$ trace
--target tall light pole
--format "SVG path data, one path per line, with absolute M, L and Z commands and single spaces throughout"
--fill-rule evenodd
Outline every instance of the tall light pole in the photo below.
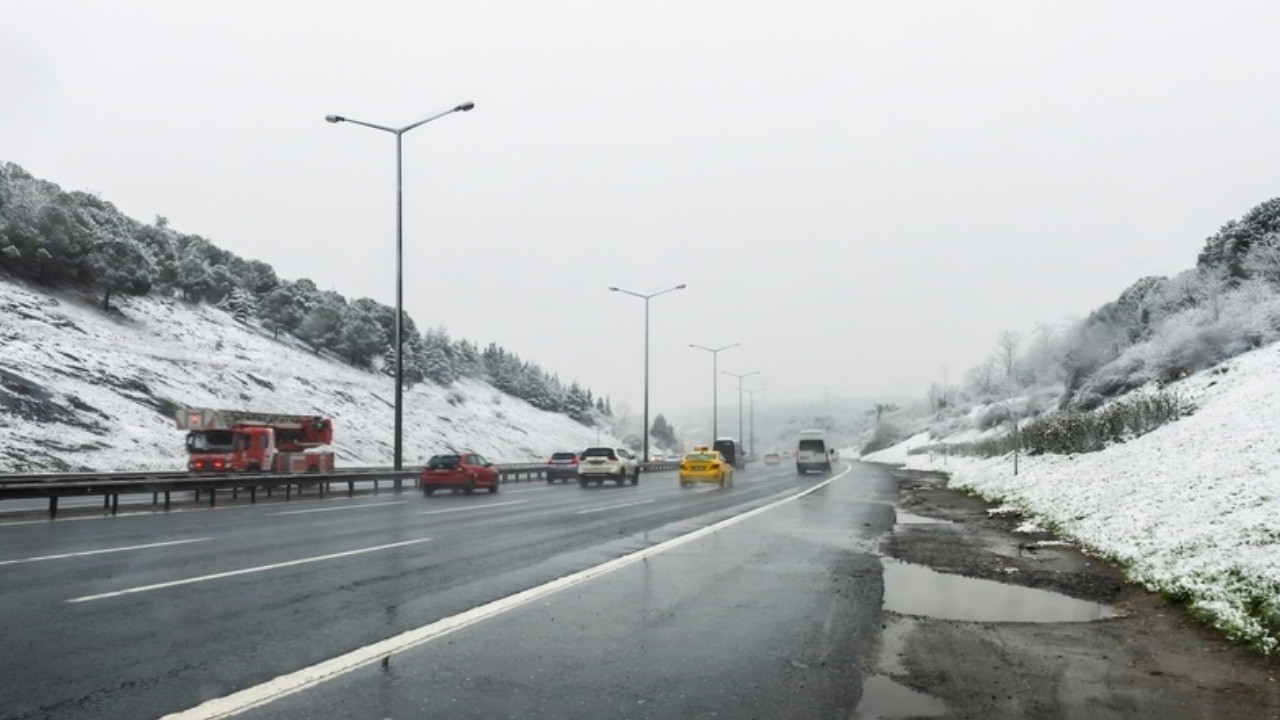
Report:
M 745 440 L 744 436 L 743 419 L 743 391 L 742 382 L 744 378 L 760 374 L 758 370 L 742 374 L 738 374 L 725 371 L 722 373 L 738 379 L 738 401 L 739 429 L 738 437 L 739 441 Z
M 754 429 L 754 397 L 756 392 L 763 392 L 764 388 L 758 388 L 754 389 L 745 389 L 748 396 L 749 408 L 749 432 L 748 436 L 749 440 L 748 455 L 754 455 L 754 444 L 755 440 Z
M 712 353 L 713 359 L 713 424 L 712 441 L 714 442 L 718 434 L 718 353 L 724 350 L 740 345 L 741 343 L 736 342 L 717 348 L 712 348 L 690 343 L 690 347 L 703 350 Z
M 622 293 L 643 299 L 645 307 L 645 343 L 644 366 L 644 413 L 642 433 L 643 439 L 643 450 L 642 463 L 649 463 L 649 300 L 660 295 L 686 288 L 685 283 L 680 285 L 657 292 L 648 294 L 642 294 L 615 287 L 609 287 L 609 291 Z
M 474 109 L 474 103 L 466 102 L 448 110 L 398 129 L 352 119 L 336 115 L 326 115 L 325 120 L 330 123 L 348 122 L 394 134 L 396 139 L 396 313 L 394 329 L 395 363 L 394 444 L 394 470 L 402 471 L 403 361 L 402 326 L 403 312 L 402 250 L 403 246 L 402 220 L 403 216 L 402 185 L 402 136 L 408 131 L 437 119 L 456 112 L 466 112 Z M 402 481 L 398 476 L 394 482 L 397 489 L 402 488 Z

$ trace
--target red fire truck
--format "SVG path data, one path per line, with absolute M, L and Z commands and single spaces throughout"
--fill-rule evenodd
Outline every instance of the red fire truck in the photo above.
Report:
M 194 408 L 181 408 L 176 413 L 177 428 L 187 430 L 186 445 L 189 457 L 188 469 L 193 472 L 275 472 L 294 473 L 331 471 L 334 466 L 334 453 L 330 447 L 333 431 L 331 419 L 318 416 L 269 414 Z

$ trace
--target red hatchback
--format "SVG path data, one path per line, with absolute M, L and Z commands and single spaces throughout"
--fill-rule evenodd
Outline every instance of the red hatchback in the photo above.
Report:
M 432 456 L 420 475 L 420 483 L 425 495 L 431 495 L 435 490 L 442 489 L 460 490 L 466 494 L 472 494 L 476 488 L 488 488 L 491 493 L 498 492 L 499 474 L 493 464 L 474 452 L 463 452 L 456 454 L 444 454 Z

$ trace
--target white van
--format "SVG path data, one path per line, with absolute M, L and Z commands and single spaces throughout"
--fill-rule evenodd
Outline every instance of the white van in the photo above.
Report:
M 803 475 L 812 470 L 831 471 L 831 456 L 828 452 L 828 446 L 825 439 L 825 433 L 821 430 L 802 430 L 799 434 L 796 456 L 796 469 L 798 475 Z

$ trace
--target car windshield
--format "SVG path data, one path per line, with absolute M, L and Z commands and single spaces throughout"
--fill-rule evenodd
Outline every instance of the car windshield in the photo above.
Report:
M 583 452 L 583 457 L 611 457 L 616 455 L 615 451 L 611 448 L 589 448 Z
M 685 460 L 698 462 L 713 461 L 718 460 L 719 458 L 718 454 L 710 453 L 695 453 L 687 456 Z
M 204 431 L 193 431 L 188 434 L 186 440 L 187 449 L 191 452 L 231 452 L 235 447 L 236 434 L 228 430 L 208 430 Z
M 825 450 L 823 441 L 819 440 L 810 439 L 808 440 L 801 440 L 799 443 L 799 450 L 811 452 L 824 452 Z
M 577 457 L 575 453 L 567 452 L 557 452 L 552 455 L 552 460 L 571 460 Z

